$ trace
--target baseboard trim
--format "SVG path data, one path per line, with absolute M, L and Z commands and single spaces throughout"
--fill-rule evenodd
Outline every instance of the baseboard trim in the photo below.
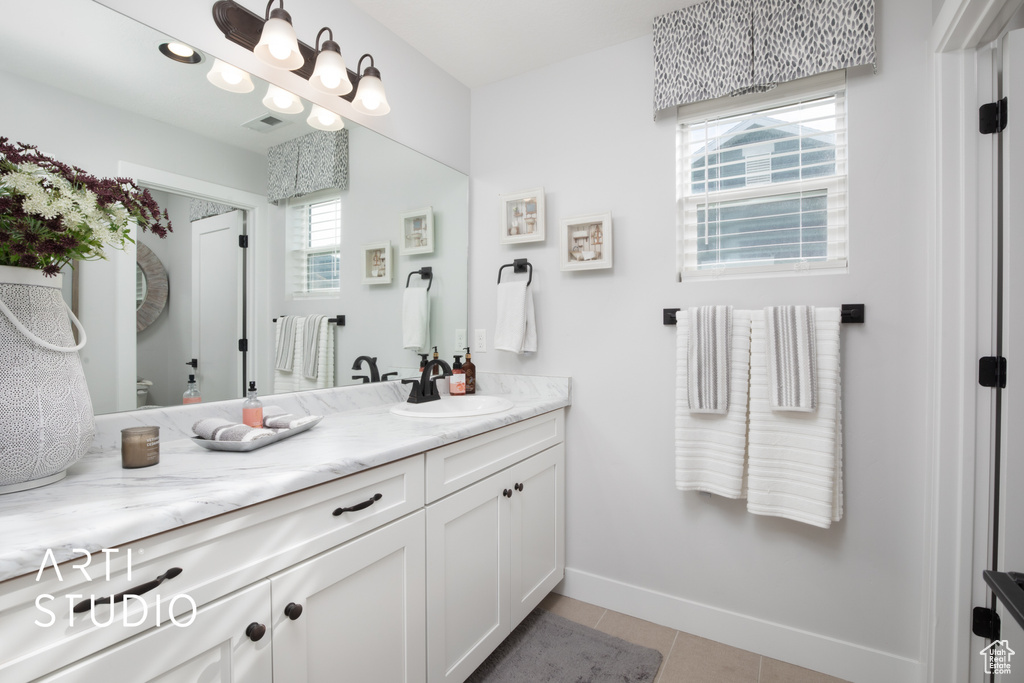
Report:
M 557 593 L 672 628 L 817 671 L 855 683 L 904 683 L 922 680 L 923 670 L 920 662 L 901 656 L 785 626 L 775 623 L 642 588 L 567 567 L 564 581 L 554 589 Z

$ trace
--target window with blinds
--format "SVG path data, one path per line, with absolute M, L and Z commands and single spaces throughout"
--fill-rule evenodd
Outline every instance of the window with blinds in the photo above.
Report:
M 741 111 L 735 102 L 729 111 L 712 111 L 713 103 L 680 108 L 678 143 L 678 264 L 681 278 L 847 267 L 845 78 L 841 84 L 834 75 L 817 81 L 813 92 L 793 93 L 799 81 L 759 97 L 755 109 Z
M 329 199 L 297 201 L 289 204 L 291 256 L 290 288 L 293 293 L 299 295 L 311 295 L 333 293 L 340 291 L 341 201 L 337 196 Z

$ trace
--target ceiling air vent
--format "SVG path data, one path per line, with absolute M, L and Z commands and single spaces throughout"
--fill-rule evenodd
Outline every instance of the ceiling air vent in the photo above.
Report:
M 280 118 L 272 114 L 265 114 L 243 124 L 244 127 L 263 133 L 278 129 L 279 127 L 290 125 L 291 122 Z

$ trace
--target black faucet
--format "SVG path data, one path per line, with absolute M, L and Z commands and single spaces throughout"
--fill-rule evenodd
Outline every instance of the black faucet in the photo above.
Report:
M 420 379 L 403 379 L 401 383 L 411 383 L 413 386 L 408 399 L 409 403 L 422 403 L 440 399 L 440 395 L 433 381 L 452 375 L 451 367 L 442 359 L 433 359 L 424 364 Z M 431 371 L 435 365 L 440 365 L 444 372 L 436 377 L 431 378 Z
M 354 362 L 352 369 L 355 370 L 359 370 L 364 360 L 368 363 L 370 371 L 370 377 L 362 376 L 352 376 L 352 379 L 362 379 L 363 383 L 373 383 L 381 381 L 379 370 L 376 364 L 377 358 L 363 355 L 358 357 Z

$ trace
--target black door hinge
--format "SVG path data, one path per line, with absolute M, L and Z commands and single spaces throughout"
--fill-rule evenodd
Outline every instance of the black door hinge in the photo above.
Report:
M 996 641 L 1000 639 L 1000 633 L 1001 621 L 999 615 L 993 610 L 987 607 L 974 607 L 972 615 L 972 631 L 975 635 L 991 641 Z
M 239 247 L 245 249 L 243 248 L 248 248 L 248 236 L 243 234 L 244 235 L 239 235 L 238 241 L 239 243 Z
M 1007 98 L 1003 97 L 1001 100 L 983 105 L 979 108 L 979 129 L 981 134 L 992 134 L 1003 131 L 1007 125 Z
M 979 358 L 979 384 L 984 387 L 994 387 L 1005 388 L 1007 381 L 1007 362 L 1005 357 L 990 356 Z
M 238 352 L 248 352 L 248 340 L 245 338 L 238 340 Z

